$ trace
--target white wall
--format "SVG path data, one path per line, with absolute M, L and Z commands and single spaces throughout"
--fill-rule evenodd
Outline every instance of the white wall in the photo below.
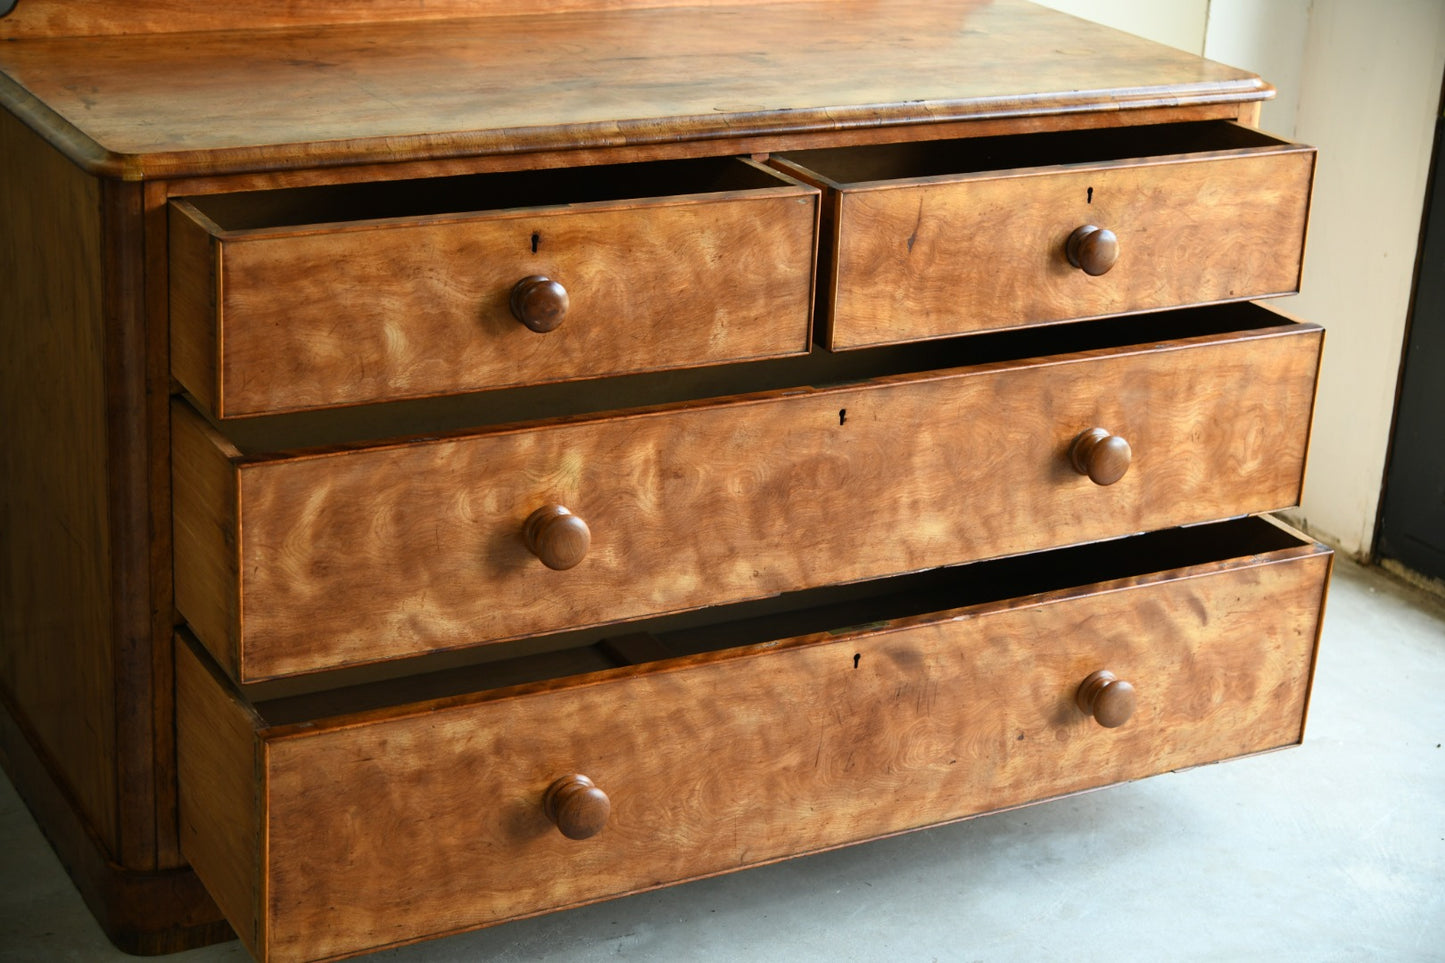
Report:
M 1288 308 L 1325 325 L 1328 332 L 1301 520 L 1314 532 L 1353 554 L 1371 549 L 1387 451 L 1445 57 L 1445 5 L 1436 0 L 1314 0 L 1296 129 L 1298 138 L 1320 147 L 1302 292 Z
M 1202 54 L 1211 0 L 1038 0 L 1042 5 L 1197 54 Z
M 1303 504 L 1293 518 L 1316 535 L 1352 554 L 1366 554 L 1371 547 L 1388 445 L 1435 122 L 1445 67 L 1445 3 L 1440 0 L 1144 0 L 1043 0 L 1047 5 L 1256 72 L 1278 87 L 1278 99 L 1265 105 L 1261 126 L 1320 148 L 1301 295 L 1275 302 L 1283 310 L 1326 326 L 1327 334 Z
M 1308 45 L 1312 0 L 1211 0 L 1203 49 L 1204 57 L 1256 72 L 1277 88 L 1277 96 L 1262 107 L 1261 127 L 1282 136 L 1299 139 L 1296 130 L 1297 114 L 1301 100 L 1304 69 Z

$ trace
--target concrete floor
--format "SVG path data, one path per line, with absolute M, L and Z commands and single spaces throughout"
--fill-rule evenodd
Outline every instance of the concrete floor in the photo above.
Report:
M 1306 742 L 1300 748 L 1164 776 L 1075 798 L 377 955 L 393 963 L 432 961 L 736 961 L 1215 960 L 1328 961 L 1445 959 L 1445 605 L 1342 560 L 1332 588 Z M 7 782 L 0 793 L 0 961 L 123 960 L 106 942 Z M 246 959 L 238 942 L 169 957 L 175 963 Z

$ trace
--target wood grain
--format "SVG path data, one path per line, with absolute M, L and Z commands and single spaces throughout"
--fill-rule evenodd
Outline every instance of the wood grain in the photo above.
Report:
M 30 736 L 38 741 L 90 826 L 113 856 L 119 843 L 112 577 L 112 547 L 106 417 L 105 294 L 101 188 L 9 115 L 0 110 L 0 209 L 5 212 L 0 238 L 0 274 L 6 288 L 0 299 L 0 572 L 0 687 Z
M 526 207 L 481 214 L 408 217 L 343 224 L 223 232 L 213 241 L 188 205 L 177 207 L 171 272 L 173 367 L 177 378 L 221 418 L 805 353 L 809 349 L 817 204 L 815 189 L 781 180 L 742 160 L 690 166 L 668 177 L 693 194 L 632 200 Z M 529 329 L 515 318 L 508 302 L 515 283 L 534 274 L 563 283 L 571 301 L 564 323 L 543 335 Z M 712 192 L 712 181 L 724 178 L 769 186 Z M 747 176 L 727 177 L 730 166 Z
M 128 34 L 153 34 L 221 30 L 253 30 L 302 25 L 306 26 L 508 16 L 517 14 L 517 4 L 500 0 L 428 0 L 423 7 L 411 0 L 257 0 L 242 7 L 193 3 L 188 0 L 142 0 L 119 5 L 102 0 L 23 0 L 8 17 L 0 17 L 0 39 Z M 741 6 L 765 3 L 771 0 L 530 0 L 526 11 L 536 15 L 640 8 Z
M 7 279 L 0 309 L 0 565 L 0 683 L 8 715 L 27 741 L 26 753 L 6 751 L 12 776 L 108 937 L 133 953 L 167 952 L 223 937 L 228 930 L 192 874 L 185 870 L 176 847 L 169 658 L 171 633 L 168 436 L 164 407 L 169 381 L 155 342 L 145 297 L 145 199 L 140 185 L 93 181 L 5 112 L 0 114 L 0 207 L 6 215 L 0 238 L 0 277 Z
M 312 454 L 232 458 L 240 512 L 224 538 L 237 544 L 245 585 L 229 584 L 210 612 L 188 607 L 190 574 L 218 564 L 177 550 L 177 598 L 183 614 L 196 625 L 219 625 L 232 605 L 241 609 L 240 635 L 203 640 L 248 681 L 620 620 L 1293 505 L 1298 495 L 1320 346 L 1318 328 L 1290 326 L 1252 334 L 1207 336 L 1154 347 L 1113 349 L 890 378 L 862 386 L 809 389 L 404 444 Z M 532 511 L 555 502 L 585 518 L 592 534 L 587 560 L 565 572 L 549 572 L 526 548 L 521 530 Z M 1079 431 L 1097 424 L 1128 437 L 1135 453 L 1128 475 L 1106 489 L 1075 473 L 1067 452 Z M 179 447 L 176 464 L 219 457 L 216 452 Z M 191 525 L 178 502 L 177 530 Z
M 186 867 L 177 836 L 177 789 L 174 773 L 175 745 L 173 637 L 176 619 L 173 592 L 172 507 L 169 410 L 173 381 L 170 375 L 167 275 L 167 252 L 153 240 L 166 235 L 168 205 L 163 184 L 135 185 L 141 196 L 141 211 L 133 216 L 143 234 L 144 267 L 138 285 L 124 294 L 127 302 L 143 307 L 145 394 L 143 419 L 133 407 L 126 410 L 145 430 L 146 482 L 135 498 L 145 503 L 149 531 L 150 613 L 151 629 L 145 650 L 128 653 L 135 664 L 150 661 L 150 687 L 135 687 L 138 695 L 131 697 L 144 708 L 148 701 L 152 727 L 149 732 L 156 862 L 157 867 Z M 217 912 L 209 918 L 224 925 Z
M 829 347 L 841 349 L 1180 306 L 1276 295 L 1298 291 L 1315 151 L 1280 142 L 1275 146 L 1059 167 L 901 178 L 885 183 L 842 183 L 832 203 L 830 309 L 821 319 Z M 1107 228 L 1117 236 L 1121 254 L 1108 272 L 1094 278 L 1069 263 L 1064 250 L 1072 232 L 1086 224 Z M 814 180 L 829 181 L 827 167 L 817 171 Z M 910 164 L 901 156 L 896 168 L 906 173 Z M 830 150 L 818 158 L 824 162 L 841 154 Z
M 211 902 L 177 860 L 183 846 L 254 951 L 282 958 L 357 952 L 1298 740 L 1326 557 L 1309 549 L 1074 592 L 660 663 L 675 638 L 612 647 L 643 664 L 464 696 L 489 667 L 447 676 L 449 697 L 415 704 L 389 681 L 363 714 L 268 727 L 230 680 L 318 671 L 419 654 L 461 662 L 466 649 L 521 633 L 549 633 L 817 585 L 833 583 L 1292 503 L 1297 497 L 1320 334 L 1309 327 L 991 366 L 772 393 L 338 450 L 243 453 L 170 391 L 171 349 L 180 381 L 213 409 L 255 366 L 224 373 L 216 326 L 240 321 L 226 293 L 306 292 L 297 272 L 225 276 L 231 254 L 288 233 L 294 255 L 320 234 L 386 236 L 373 211 L 340 230 L 170 221 L 172 197 L 385 181 L 1218 118 L 1254 119 L 1270 88 L 1256 77 L 1009 0 L 806 3 L 542 0 L 521 14 L 492 0 L 269 0 L 231 9 L 172 0 L 22 0 L 0 36 L 0 540 L 0 755 L 113 939 L 149 952 L 219 935 Z M 595 537 L 578 567 L 551 573 L 526 551 L 521 529 L 528 512 L 552 501 L 576 507 Z M 593 777 L 612 802 L 599 834 L 583 843 L 562 839 L 539 805 L 548 785 L 571 773 Z M 1119 432 L 1135 446 L 1127 477 L 1101 490 L 1068 467 L 1068 443 L 1090 425 Z M 1107 667 L 1138 687 L 1136 717 L 1109 734 L 1068 706 L 1083 677 Z M 513 682 L 615 664 L 599 647 L 508 665 Z M 698 266 L 630 286 L 671 292 L 673 318 L 696 315 Z M 383 244 L 388 295 L 435 268 Z M 171 564 L 178 606 L 224 666 L 187 640 L 171 662 Z M 631 301 L 613 312 L 611 339 L 697 335 L 627 325 Z M 406 392 L 473 390 L 476 382 L 430 383 L 389 372 Z M 702 259 L 712 268 L 751 236 L 741 227 Z M 290 381 L 360 382 L 354 370 Z M 710 370 L 740 391 L 734 366 Z M 352 400 L 393 397 L 391 383 Z M 270 319 L 300 311 L 278 298 Z
M 218 683 L 184 637 L 176 643 L 176 723 L 178 732 L 176 774 L 179 790 L 179 827 L 183 851 L 244 944 L 255 954 L 262 942 L 259 907 L 264 904 L 265 889 L 256 885 L 262 866 L 264 839 L 261 833 L 260 815 L 266 790 L 256 732 L 261 721 L 249 707 Z
M 212 232 L 219 229 L 209 221 L 183 206 L 171 204 L 167 207 L 168 258 L 165 266 L 168 290 L 169 342 L 170 374 L 211 411 L 218 406 L 219 374 L 221 370 L 218 322 L 218 307 L 220 255 L 219 246 Z
M 477 28 L 444 21 L 193 35 L 66 39 L 0 44 L 0 72 L 49 108 L 34 119 L 48 137 L 95 171 L 130 179 L 716 140 L 770 134 L 892 128 L 901 140 L 918 124 L 1248 102 L 1272 95 L 1257 77 L 1044 9 L 1006 0 L 912 0 L 890 3 L 850 2 L 632 10 L 496 18 Z
M 268 170 L 178 178 L 161 182 L 177 197 L 245 191 L 271 190 L 348 183 L 362 183 L 525 170 L 567 168 L 707 157 L 766 155 L 773 152 L 893 143 L 904 137 L 920 143 L 1002 135 L 1238 119 L 1245 104 L 1229 103 L 1144 107 L 1081 114 L 979 118 L 914 126 L 904 132 L 887 127 L 760 133 L 677 142 L 564 149 L 537 152 L 419 160 L 399 163 L 375 162 L 336 167 Z
M 284 961 L 341 955 L 748 866 L 1300 741 L 1328 552 L 1315 547 L 946 612 L 876 626 L 590 675 L 549 686 L 261 730 L 268 792 L 260 817 L 266 861 L 251 889 L 267 892 L 262 960 Z M 541 802 L 549 784 L 571 773 L 585 773 L 611 797 L 611 812 L 601 832 L 586 841 L 565 840 L 547 820 Z M 1103 729 L 1074 705 L 1078 684 L 1102 667 L 1135 681 L 1138 703 L 1132 720 L 1116 730 Z
M 166 741 L 159 733 L 171 731 L 169 672 L 157 673 L 157 651 L 168 653 L 170 597 L 169 492 L 165 483 L 167 442 L 163 434 L 158 441 L 153 420 L 170 379 L 155 380 L 152 335 L 145 298 L 144 186 L 106 181 L 100 184 L 104 320 L 106 482 L 110 546 L 113 651 L 100 671 L 110 673 L 114 689 L 118 838 L 115 858 L 123 865 L 136 869 L 178 865 L 174 857 L 161 862 L 162 837 L 171 837 L 172 809 L 157 809 L 171 779 L 158 774 L 157 755 Z
M 239 676 L 240 666 L 234 649 L 222 640 L 238 637 L 242 629 L 239 596 L 243 583 L 238 540 L 240 510 L 237 478 L 230 461 L 240 455 L 195 412 L 179 399 L 172 407 L 173 544 L 177 568 L 175 582 L 175 606 L 233 676 Z

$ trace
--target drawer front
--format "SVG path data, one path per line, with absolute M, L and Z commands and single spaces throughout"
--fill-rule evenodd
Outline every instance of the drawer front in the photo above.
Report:
M 224 230 L 189 202 L 172 202 L 173 365 L 177 379 L 217 417 L 254 415 L 804 353 L 809 345 L 818 202 L 816 190 L 776 178 L 776 187 L 687 196 L 520 209 L 479 215 L 400 219 L 291 229 Z
M 246 941 L 267 960 L 317 959 L 402 942 L 756 864 L 1296 742 L 1301 738 L 1329 553 L 1316 545 L 786 641 L 594 674 L 523 689 L 270 728 L 186 651 L 180 675 L 182 826 L 188 854 Z M 545 815 L 544 796 L 555 780 L 580 773 L 611 800 L 591 838 L 566 839 Z M 1133 716 L 1117 728 L 1104 728 L 1078 706 L 1080 684 L 1101 669 L 1134 686 Z M 214 786 L 260 779 L 260 789 L 218 802 Z
M 831 264 L 825 342 L 835 350 L 1190 305 L 1277 295 L 1298 291 L 1314 157 L 1314 150 L 1283 143 L 1273 146 L 1140 159 L 831 186 L 830 202 Z M 1070 262 L 1070 237 L 1087 226 L 1114 233 L 1116 258 L 1103 274 L 1091 275 Z M 1108 263 L 1106 250 L 1075 250 L 1076 259 L 1095 270 Z
M 1116 349 L 908 376 L 857 386 L 760 396 L 576 422 L 316 455 L 227 459 L 216 436 L 182 406 L 175 409 L 176 597 L 181 613 L 239 681 L 250 681 L 580 627 L 1291 506 L 1298 501 L 1320 345 L 1319 329 L 1290 324 L 1245 336 L 1220 335 L 1138 349 Z M 590 531 L 590 546 L 575 567 L 553 571 L 527 542 L 528 521 L 549 505 L 571 511 L 555 542 L 567 551 L 567 527 L 580 518 Z M 1094 427 L 1108 430 L 1133 447 L 1123 479 L 1105 487 L 1078 473 L 1070 457 L 1075 439 Z

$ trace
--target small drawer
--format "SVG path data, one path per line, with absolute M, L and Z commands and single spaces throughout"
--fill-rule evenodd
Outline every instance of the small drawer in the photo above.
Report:
M 809 346 L 818 199 L 816 190 L 745 159 L 701 160 L 212 195 L 174 200 L 169 211 L 173 374 L 203 407 L 220 419 L 803 353 Z
M 261 702 L 247 701 L 197 646 L 178 644 L 180 827 L 185 854 L 247 946 L 263 961 L 327 959 L 612 897 L 1294 743 L 1301 741 L 1330 552 L 1264 519 L 1253 518 L 938 572 L 868 587 L 842 606 L 805 597 L 781 612 L 650 636 L 653 651 L 674 655 L 627 666 L 606 643 L 586 655 L 555 653 L 561 677 L 536 658 L 520 676 L 501 663 L 493 671 L 509 684 L 459 692 L 425 682 L 395 705 L 402 683 Z
M 1233 123 L 1213 122 L 967 140 L 792 152 L 773 157 L 774 165 L 826 190 L 823 230 L 827 277 L 819 303 L 822 343 L 835 350 L 1297 292 L 1316 151 Z
M 248 682 L 625 620 L 1293 506 L 1298 503 L 1322 333 L 1247 303 L 1120 322 L 958 340 L 954 368 L 932 344 L 897 353 L 893 373 L 823 388 L 795 372 L 775 390 L 407 439 L 295 451 L 277 450 L 264 430 L 245 438 L 234 425 L 224 435 L 179 401 L 173 410 L 176 606 L 235 679 Z

